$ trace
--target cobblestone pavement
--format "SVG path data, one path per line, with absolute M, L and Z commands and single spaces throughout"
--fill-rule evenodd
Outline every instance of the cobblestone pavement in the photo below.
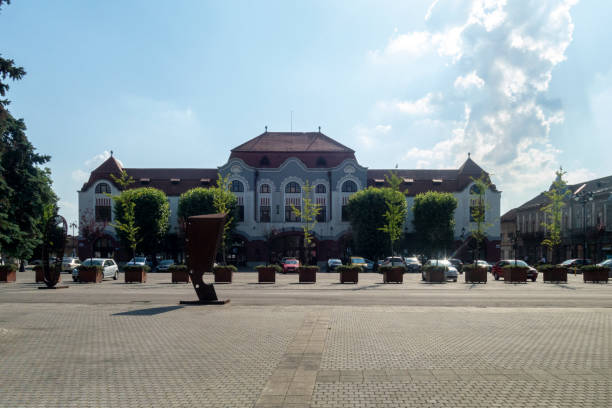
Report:
M 95 285 L 72 285 L 64 290 L 38 291 L 28 272 L 18 274 L 18 284 L 0 284 L 0 407 L 458 407 L 611 407 L 612 399 L 612 285 L 589 285 L 572 276 L 568 285 L 552 285 L 539 282 L 516 286 L 495 282 L 472 288 L 467 284 L 423 285 L 412 275 L 404 285 L 379 285 L 380 275 L 364 274 L 359 285 L 336 285 L 337 275 L 320 275 L 317 285 L 296 285 L 297 275 L 281 276 L 277 285 L 255 285 L 255 274 L 238 274 L 233 285 L 216 285 L 217 292 L 232 299 L 228 306 L 179 306 L 176 301 L 194 296 L 189 285 L 171 285 L 167 274 L 149 274 L 149 283 L 142 285 L 108 281 Z M 466 306 L 443 307 L 431 304 L 430 298 L 441 304 L 454 295 L 465 299 Z M 509 307 L 476 307 L 489 298 L 505 298 Z M 393 296 L 416 298 L 422 305 L 396 305 Z M 544 305 L 553 298 L 557 307 L 532 307 L 525 297 L 539 299 Z M 268 298 L 265 305 L 241 304 L 240 298 Z M 590 296 L 606 307 L 584 306 Z M 354 295 L 365 292 L 370 296 L 356 302 Z M 278 294 L 288 293 L 298 301 L 293 302 Z

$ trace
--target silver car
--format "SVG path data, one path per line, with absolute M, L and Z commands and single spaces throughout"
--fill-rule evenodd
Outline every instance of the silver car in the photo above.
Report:
M 600 262 L 600 263 L 596 265 L 599 266 L 608 268 L 608 274 L 609 278 L 612 278 L 612 259 L 607 259 L 607 260 Z
M 425 266 L 445 266 L 445 276 L 446 280 L 451 280 L 457 283 L 458 276 L 458 272 L 456 268 L 452 264 L 450 261 L 445 259 L 443 260 L 430 259 Z M 422 274 L 422 279 L 425 280 L 425 271 L 423 267 Z
M 74 257 L 63 257 L 62 262 L 62 271 L 66 271 L 69 272 L 78 267 L 81 263 L 79 259 Z
M 118 267 L 114 260 L 109 258 L 88 258 L 81 264 L 87 266 L 95 265 L 102 266 L 103 270 L 102 279 L 107 278 L 112 278 L 117 281 L 118 277 Z M 72 270 L 72 277 L 75 282 L 79 281 L 79 271 L 78 267 Z

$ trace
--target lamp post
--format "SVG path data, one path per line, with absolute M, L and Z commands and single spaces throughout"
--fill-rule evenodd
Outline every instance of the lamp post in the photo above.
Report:
M 512 238 L 513 239 L 514 259 L 514 263 L 516 266 L 517 260 L 517 254 L 518 240 L 520 236 L 520 231 L 518 227 L 518 223 L 516 223 L 515 226 L 515 231 Z
M 74 235 L 75 228 L 78 228 L 77 224 L 74 222 L 73 221 L 70 225 L 70 227 L 72 230 L 72 235 L 73 247 L 72 256 L 76 256 L 76 248 L 75 237 L 75 233 Z
M 583 220 L 583 259 L 587 259 L 587 250 L 586 227 L 586 211 L 585 211 L 587 203 L 593 201 L 593 194 L 590 190 L 589 192 L 580 192 L 574 196 L 574 200 L 579 203 L 582 204 Z

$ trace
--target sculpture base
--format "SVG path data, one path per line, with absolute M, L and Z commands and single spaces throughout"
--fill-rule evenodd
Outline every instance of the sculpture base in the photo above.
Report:
M 230 302 L 230 299 L 226 299 L 224 300 L 204 300 L 184 301 L 180 301 L 180 304 L 185 305 L 222 305 Z

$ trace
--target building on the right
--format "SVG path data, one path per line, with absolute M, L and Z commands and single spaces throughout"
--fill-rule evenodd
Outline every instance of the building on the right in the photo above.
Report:
M 545 214 L 541 209 L 550 202 L 544 192 L 518 207 L 511 210 L 502 216 L 502 245 L 507 255 L 533 263 L 545 260 L 549 262 L 560 262 L 565 259 L 578 258 L 586 258 L 596 262 L 612 257 L 612 175 L 567 186 L 569 192 L 562 210 L 561 231 L 562 241 L 555 255 L 552 250 L 541 243 L 547 237 L 547 230 L 544 224 Z

